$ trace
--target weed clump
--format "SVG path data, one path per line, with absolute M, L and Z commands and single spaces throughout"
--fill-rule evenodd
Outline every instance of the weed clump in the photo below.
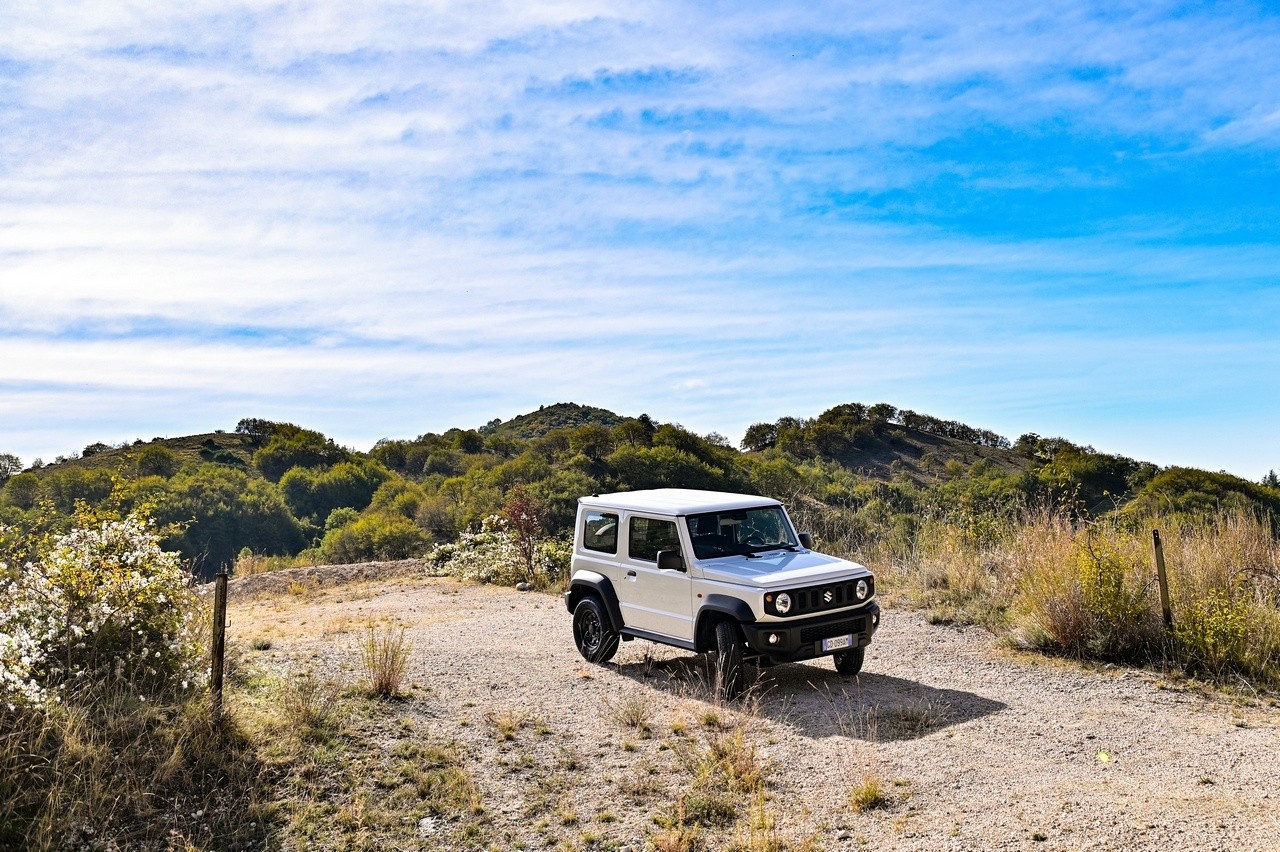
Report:
M 400 694 L 412 649 L 412 644 L 406 637 L 404 629 L 387 626 L 380 630 L 371 625 L 359 643 L 360 660 L 370 694 L 380 698 L 394 698 Z

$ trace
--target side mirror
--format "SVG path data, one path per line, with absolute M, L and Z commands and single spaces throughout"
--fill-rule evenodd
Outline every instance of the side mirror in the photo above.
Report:
M 812 533 L 808 532 L 802 532 L 798 534 L 800 545 L 806 549 L 811 550 L 814 545 Z
M 670 570 L 684 572 L 685 568 L 680 551 L 676 550 L 660 550 L 657 555 L 657 566 L 659 570 Z

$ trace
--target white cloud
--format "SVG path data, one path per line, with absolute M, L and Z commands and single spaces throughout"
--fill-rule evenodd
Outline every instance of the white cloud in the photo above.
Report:
M 119 402 L 185 430 L 202 417 L 274 416 L 311 422 L 349 441 L 478 422 L 560 398 L 616 406 L 727 433 L 774 410 L 859 399 L 967 401 L 978 411 L 1065 410 L 1080 393 L 1122 402 L 1135 388 L 1106 374 L 1121 356 L 1149 383 L 1192 366 L 1192 352 L 1212 361 L 1184 388 L 1183 418 L 1212 393 L 1210 376 L 1242 361 L 1262 391 L 1275 385 L 1251 356 L 1276 329 L 1265 313 L 1242 317 L 1224 296 L 1237 291 L 1260 299 L 1277 261 L 1274 240 L 1187 241 L 1188 221 L 1149 202 L 1058 235 L 985 228 L 1007 198 L 1124 190 L 1134 168 L 1181 170 L 1218 151 L 1274 151 L 1280 90 L 1280 31 L 1274 18 L 1242 9 L 1172 14 L 1164 5 L 921 3 L 701 6 L 695 4 L 244 2 L 7 4 L 0 16 L 0 396 L 12 412 L 0 448 L 50 456 L 102 438 L 94 429 L 129 422 Z M 1135 167 L 1088 160 L 1074 146 L 1137 151 Z M 588 393 L 581 381 L 584 359 L 612 378 Z M 1143 315 L 1145 299 L 1158 299 L 1166 331 Z M 1215 335 L 1233 336 L 1241 345 L 1214 349 Z M 1172 150 L 1184 161 L 1144 166 Z M 1176 313 L 1184 305 L 1203 331 Z

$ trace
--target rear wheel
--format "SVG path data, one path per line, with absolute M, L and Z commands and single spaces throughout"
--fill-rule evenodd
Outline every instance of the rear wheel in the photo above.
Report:
M 834 660 L 835 668 L 841 675 L 854 676 L 859 673 L 863 665 L 865 654 L 865 648 L 856 648 L 845 652 L 834 654 Z
M 712 670 L 716 692 L 719 697 L 725 700 L 735 699 L 742 693 L 744 686 L 743 641 L 740 629 L 736 623 L 729 621 L 717 622 L 715 629 L 716 648 Z
M 610 625 L 607 615 L 598 599 L 590 595 L 581 599 L 575 607 L 573 617 L 573 631 L 575 643 L 582 656 L 591 663 L 607 663 L 615 654 L 619 644 L 620 636 Z

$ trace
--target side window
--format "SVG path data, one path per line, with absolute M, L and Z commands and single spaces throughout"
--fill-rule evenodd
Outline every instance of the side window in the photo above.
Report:
M 679 542 L 675 523 L 671 521 L 639 517 L 632 517 L 629 522 L 628 555 L 633 559 L 656 562 L 658 551 L 666 549 L 679 549 Z
M 585 513 L 585 522 L 583 538 L 583 545 L 586 549 L 614 554 L 617 554 L 618 529 L 619 517 L 615 514 L 596 512 Z

